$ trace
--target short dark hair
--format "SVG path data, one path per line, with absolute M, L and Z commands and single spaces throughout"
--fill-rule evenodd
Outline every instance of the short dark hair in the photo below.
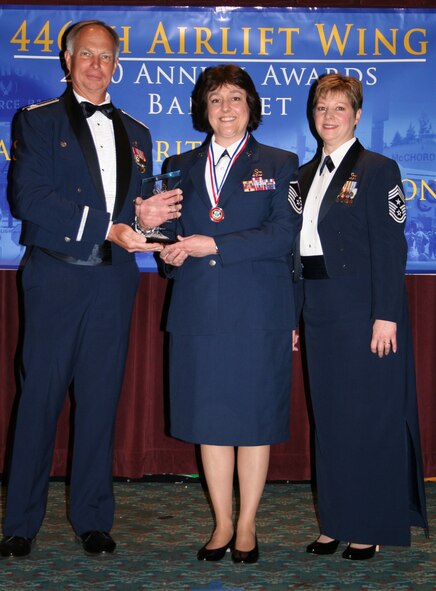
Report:
M 336 73 L 322 75 L 317 82 L 313 98 L 313 108 L 315 108 L 320 98 L 325 98 L 326 95 L 330 93 L 342 93 L 346 95 L 355 113 L 362 108 L 363 100 L 363 93 L 361 81 L 354 77 L 341 75 Z
M 80 21 L 71 27 L 66 35 L 65 44 L 67 50 L 72 56 L 74 52 L 74 46 L 76 38 L 80 31 L 87 27 L 93 26 L 97 26 L 102 28 L 106 30 L 112 38 L 114 43 L 115 51 L 115 58 L 118 58 L 119 53 L 120 49 L 120 40 L 118 35 L 116 31 L 111 27 L 102 21 L 98 20 L 88 20 L 84 21 Z
M 192 101 L 192 105 L 191 114 L 194 128 L 199 131 L 210 133 L 214 131 L 209 123 L 207 98 L 209 93 L 224 85 L 231 85 L 239 87 L 247 92 L 247 102 L 250 114 L 247 128 L 250 132 L 258 128 L 262 118 L 262 113 L 261 102 L 252 79 L 247 72 L 238 66 L 233 64 L 227 65 L 219 65 L 206 68 L 200 75 L 196 83 L 191 97 Z

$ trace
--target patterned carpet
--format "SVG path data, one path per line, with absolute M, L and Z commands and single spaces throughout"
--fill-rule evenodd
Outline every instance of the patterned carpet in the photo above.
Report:
M 422 530 L 413 530 L 413 544 L 411 548 L 383 548 L 380 554 L 370 561 L 356 562 L 342 560 L 339 550 L 334 556 L 320 557 L 305 554 L 304 547 L 318 535 L 310 484 L 268 483 L 258 518 L 258 533 L 261 556 L 256 565 L 233 565 L 229 554 L 219 563 L 197 562 L 196 551 L 208 538 L 212 528 L 212 518 L 201 486 L 197 479 L 179 482 L 146 482 L 115 483 L 117 510 L 113 534 L 118 544 L 116 554 L 106 558 L 87 558 L 76 542 L 66 519 L 65 486 L 62 482 L 51 482 L 47 516 L 30 557 L 26 559 L 0 560 L 0 591 L 59 591 L 63 590 L 124 591 L 148 590 L 159 591 L 279 591 L 293 589 L 326 590 L 436 590 L 436 547 L 434 539 L 426 539 Z M 430 524 L 436 524 L 436 483 L 427 483 Z

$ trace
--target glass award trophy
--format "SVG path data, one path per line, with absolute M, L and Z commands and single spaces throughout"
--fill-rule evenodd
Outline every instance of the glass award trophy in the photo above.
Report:
M 181 171 L 177 170 L 163 174 L 157 175 L 151 177 L 143 178 L 141 186 L 141 197 L 145 200 L 159 193 L 169 190 L 177 188 L 180 181 Z M 136 232 L 141 234 L 150 242 L 170 243 L 175 241 L 176 233 L 176 225 L 177 219 L 165 223 L 164 226 L 159 226 L 145 229 L 141 227 L 137 218 L 135 218 L 134 228 Z

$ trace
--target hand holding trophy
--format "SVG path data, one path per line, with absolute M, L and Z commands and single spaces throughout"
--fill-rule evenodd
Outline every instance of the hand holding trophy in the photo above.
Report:
M 134 225 L 135 231 L 145 237 L 148 242 L 157 242 L 167 244 L 174 242 L 176 235 L 176 220 L 180 215 L 182 195 L 181 190 L 177 188 L 182 171 L 178 170 L 167 173 L 148 177 L 142 180 L 141 191 L 141 199 L 136 200 L 136 213 Z M 170 221 L 174 222 L 165 227 L 160 225 Z

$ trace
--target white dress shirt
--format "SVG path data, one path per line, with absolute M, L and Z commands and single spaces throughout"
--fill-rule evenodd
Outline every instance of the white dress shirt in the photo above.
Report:
M 325 165 L 322 174 L 319 174 L 322 164 L 326 155 L 323 150 L 321 161 L 311 185 L 303 210 L 303 222 L 300 237 L 300 252 L 301 256 L 316 256 L 323 255 L 322 247 L 318 231 L 318 221 L 319 213 L 322 201 L 330 183 L 336 171 L 349 149 L 356 139 L 355 137 L 346 142 L 329 155 L 336 167 L 330 172 Z
M 112 120 L 97 110 L 94 114 L 86 119 L 92 135 L 97 154 L 106 202 L 106 209 L 110 214 L 112 219 L 116 195 L 116 149 L 115 138 Z M 89 209 L 89 207 L 85 206 L 77 237 L 79 242 L 82 237 Z M 75 96 L 79 103 L 87 100 L 74 91 Z M 110 96 L 107 92 L 105 100 L 102 104 L 110 102 Z M 110 222 L 108 226 L 107 234 L 112 224 Z
M 241 142 L 241 138 L 227 148 L 219 145 L 215 142 L 215 136 L 213 136 L 211 140 L 214 158 L 215 173 L 218 187 L 220 186 L 230 160 L 234 153 L 237 149 Z M 213 193 L 212 184 L 210 174 L 209 164 L 207 161 L 205 171 L 205 175 L 206 185 L 211 203 L 215 207 L 216 204 Z M 225 156 L 221 157 L 226 150 L 229 156 Z

